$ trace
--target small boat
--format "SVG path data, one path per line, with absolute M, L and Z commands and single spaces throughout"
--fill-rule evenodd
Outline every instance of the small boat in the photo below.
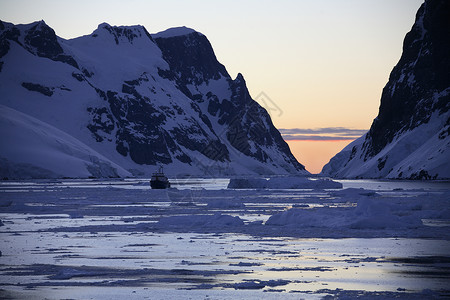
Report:
M 170 183 L 166 175 L 164 174 L 162 165 L 160 166 L 158 171 L 152 174 L 151 180 L 150 181 L 150 185 L 152 189 L 163 189 L 170 188 Z

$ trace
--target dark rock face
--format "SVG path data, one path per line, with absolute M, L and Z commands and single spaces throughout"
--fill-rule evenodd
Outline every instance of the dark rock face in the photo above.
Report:
M 24 31 L 24 44 L 23 46 L 19 40 L 19 36 L 21 35 L 20 29 L 15 26 L 11 26 L 11 24 L 5 24 L 2 22 L 0 38 L 0 58 L 8 53 L 10 46 L 10 42 L 13 41 L 21 45 L 30 52 L 38 56 L 48 58 L 55 61 L 63 62 L 78 68 L 78 65 L 74 58 L 69 55 L 65 54 L 53 29 L 46 25 L 44 21 L 34 23 Z
M 228 130 L 226 134 L 227 139 L 234 148 L 246 155 L 253 155 L 259 160 L 263 162 L 267 162 L 268 156 L 258 145 L 262 145 L 271 146 L 275 142 L 270 134 L 270 130 L 273 125 L 269 122 L 270 118 L 265 110 L 251 98 L 246 87 L 245 81 L 242 75 L 238 74 L 237 78 L 231 85 L 232 95 L 230 103 L 226 103 L 225 107 L 219 110 L 219 123 L 228 125 Z M 250 148 L 252 148 L 251 141 L 256 149 L 253 154 Z
M 91 114 L 92 121 L 87 127 L 93 134 L 97 142 L 101 142 L 106 139 L 110 141 L 112 140 L 109 137 L 109 136 L 115 128 L 114 120 L 110 112 L 107 107 L 95 108 L 90 107 L 86 110 Z
M 196 103 L 207 103 L 207 109 L 203 113 L 198 109 L 200 119 L 212 129 L 208 115 L 212 117 L 218 117 L 218 124 L 224 126 L 223 131 L 215 133 L 219 140 L 213 144 L 207 145 L 208 149 L 213 151 L 213 156 L 204 154 L 210 158 L 215 157 L 221 161 L 229 159 L 225 145 L 220 140 L 227 140 L 236 152 L 255 158 L 260 161 L 266 163 L 270 163 L 270 156 L 263 147 L 274 147 L 279 151 L 285 154 L 285 163 L 292 166 L 298 171 L 306 169 L 293 156 L 286 142 L 282 139 L 281 135 L 273 125 L 267 111 L 251 98 L 242 75 L 238 74 L 236 79 L 232 80 L 224 66 L 218 62 L 207 38 L 201 34 L 195 32 L 186 35 L 154 39 L 162 52 L 164 59 L 169 63 L 170 71 L 159 71 L 162 77 L 175 81 L 182 92 Z M 212 91 L 205 93 L 194 93 L 188 89 L 188 85 L 198 86 L 204 84 L 208 85 L 209 81 L 222 79 L 223 77 L 228 83 L 228 88 L 231 92 L 230 98 L 222 99 Z
M 33 91 L 38 92 L 44 95 L 49 97 L 53 95 L 53 88 L 46 87 L 39 84 L 32 83 L 28 82 L 23 82 L 22 85 L 25 88 L 30 91 Z
M 129 155 L 132 160 L 139 164 L 147 164 L 154 165 L 158 163 L 167 164 L 173 162 L 170 153 L 170 149 L 175 150 L 177 146 L 173 143 L 167 142 L 166 138 L 168 134 L 161 126 L 166 119 L 165 115 L 153 106 L 149 98 L 144 97 L 136 92 L 132 95 L 123 97 L 116 92 L 109 91 L 106 93 L 111 113 L 108 118 L 114 119 L 118 128 L 116 135 L 116 150 L 124 156 Z
M 367 136 L 363 147 L 366 149 L 365 159 L 375 156 L 400 133 L 414 128 L 429 121 L 432 113 L 436 111 L 440 114 L 447 112 L 450 107 L 450 94 L 444 94 L 435 99 L 435 94 L 447 89 L 450 85 L 450 2 L 443 0 L 431 0 L 425 2 L 418 11 L 415 23 L 411 30 L 404 39 L 403 52 L 399 62 L 392 71 L 389 80 L 382 93 L 381 102 L 378 116 L 374 121 Z
M 10 42 L 13 41 L 19 43 L 18 38 L 20 35 L 20 31 L 15 27 L 10 28 L 4 25 L 3 21 L 1 27 L 0 25 L 0 30 L 2 31 L 0 35 L 0 58 L 1 58 L 6 55 L 9 51 L 10 47 Z
M 190 84 L 199 85 L 212 79 L 218 79 L 222 76 L 229 77 L 229 76 L 224 66 L 218 62 L 211 46 L 206 37 L 195 32 L 190 34 L 166 38 L 156 38 L 155 41 L 162 51 L 163 57 L 169 64 L 171 71 L 179 74 L 176 78 L 181 87 Z
M 43 22 L 39 22 L 28 30 L 24 39 L 26 45 L 30 47 L 29 50 L 34 51 L 38 56 L 45 57 L 54 57 L 64 52 L 63 50 L 57 41 L 56 35 L 54 31 Z
M 65 54 L 62 48 L 58 42 L 54 31 L 42 21 L 36 24 L 29 29 L 24 39 L 25 43 L 27 47 L 30 52 L 35 52 L 38 56 L 47 58 L 51 59 L 55 61 L 60 61 L 71 65 L 78 68 L 76 61 L 70 56 Z

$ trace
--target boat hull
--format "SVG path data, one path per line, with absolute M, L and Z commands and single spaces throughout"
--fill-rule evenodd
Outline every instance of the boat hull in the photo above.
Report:
M 152 189 L 163 189 L 170 188 L 170 183 L 167 181 L 153 180 L 149 182 Z

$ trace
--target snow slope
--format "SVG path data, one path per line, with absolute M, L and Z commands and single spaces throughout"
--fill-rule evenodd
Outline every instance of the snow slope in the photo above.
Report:
M 450 151 L 450 138 L 439 138 L 449 125 L 445 125 L 448 114 L 440 116 L 436 113 L 431 117 L 429 122 L 397 135 L 394 140 L 373 157 L 367 159 L 360 153 L 364 153 L 365 139 L 365 135 L 351 143 L 334 157 L 330 161 L 322 170 L 322 174 L 342 178 L 396 178 L 419 179 L 437 179 L 450 178 L 450 161 L 448 154 Z
M 130 173 L 107 159 L 78 140 L 56 128 L 41 121 L 0 104 L 0 138 L 3 144 L 0 148 L 0 178 L 14 179 L 19 178 L 47 178 L 70 177 L 118 177 L 131 176 Z
M 153 38 L 169 38 L 178 36 L 187 35 L 193 33 L 198 33 L 193 29 L 183 26 L 182 27 L 178 27 L 170 28 L 166 30 L 152 35 Z

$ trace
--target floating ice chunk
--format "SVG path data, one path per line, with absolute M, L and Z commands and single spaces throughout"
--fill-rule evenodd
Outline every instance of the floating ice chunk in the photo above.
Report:
M 263 265 L 262 263 L 252 262 L 240 262 L 238 263 L 232 263 L 228 265 L 232 266 L 247 267 L 259 266 Z
M 345 198 L 348 200 L 361 198 L 361 196 L 371 197 L 380 196 L 375 191 L 363 189 L 364 188 L 348 188 L 342 190 L 336 191 L 331 193 L 332 196 Z
M 86 277 L 98 275 L 102 274 L 100 271 L 98 274 L 90 270 L 84 270 L 81 268 L 79 268 L 63 267 L 59 272 L 55 274 L 48 277 L 49 279 L 54 280 L 66 280 L 71 279 L 75 277 Z
M 416 228 L 423 225 L 420 217 L 411 212 L 410 208 L 406 207 L 403 210 L 394 204 L 378 199 L 363 198 L 359 200 L 354 213 L 355 217 L 355 221 L 350 224 L 350 228 L 355 229 L 386 229 L 390 228 L 394 229 L 407 228 Z
M 303 227 L 340 227 L 345 226 L 348 222 L 347 218 L 348 214 L 342 208 L 333 208 L 324 207 L 320 208 L 309 209 L 297 208 L 293 208 L 273 215 L 266 221 L 266 225 L 286 226 Z
M 250 289 L 248 290 L 255 289 L 263 289 L 266 285 L 265 283 L 258 281 L 243 281 L 245 282 L 234 283 L 229 286 L 235 289 Z
M 337 189 L 342 188 L 342 184 L 327 178 L 320 178 L 316 179 L 298 176 L 294 176 L 290 177 L 273 177 L 268 179 L 262 178 L 232 178 L 229 183 L 228 188 L 233 189 L 244 189 L 248 188 L 253 189 Z
M 247 289 L 249 290 L 262 289 L 267 286 L 271 287 L 282 286 L 286 285 L 290 283 L 290 281 L 286 280 L 278 279 L 280 280 L 270 280 L 266 281 L 254 280 L 246 280 L 242 282 L 235 283 L 226 285 L 226 287 L 237 289 Z
M 228 188 L 233 189 L 242 189 L 251 188 L 264 189 L 268 187 L 268 183 L 267 185 L 268 180 L 264 178 L 231 178 L 229 184 L 228 183 Z
M 304 228 L 311 227 L 338 228 L 365 229 L 404 229 L 417 228 L 423 226 L 420 214 L 420 210 L 416 210 L 414 206 L 401 208 L 403 207 L 378 198 L 372 198 L 364 197 L 359 199 L 356 208 L 340 208 L 320 207 L 312 209 L 294 208 L 273 215 L 266 221 L 265 225 L 300 227 Z

